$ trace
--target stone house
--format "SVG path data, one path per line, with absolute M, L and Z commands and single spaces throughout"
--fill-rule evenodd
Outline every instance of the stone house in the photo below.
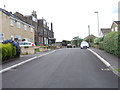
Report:
M 10 12 L 7 11 L 1 8 L 0 9 L 0 31 L 1 29 L 0 34 L 0 41 L 11 39 L 16 40 L 22 41 L 23 40 L 27 40 L 34 43 L 34 31 L 35 27 L 29 23 L 25 22 L 25 20 L 19 18 L 15 15 Z
M 34 42 L 37 46 L 38 42 L 38 38 L 37 29 L 37 16 L 36 11 L 33 11 L 31 15 L 29 15 L 25 16 L 18 12 L 17 12 L 13 14 L 19 18 L 19 19 L 24 21 L 24 22 L 28 23 L 33 26 L 34 26 Z
M 38 42 L 39 40 L 39 45 L 48 45 L 53 41 L 51 40 L 55 40 L 54 35 L 53 29 L 53 25 L 54 24 L 50 23 L 50 26 L 48 22 L 47 23 L 45 19 L 39 19 L 38 22 L 38 36 L 39 38 Z

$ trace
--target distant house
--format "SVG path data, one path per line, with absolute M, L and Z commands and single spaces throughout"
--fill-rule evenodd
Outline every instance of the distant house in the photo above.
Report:
M 34 43 L 34 26 L 30 24 L 19 18 L 15 15 L 10 12 L 7 11 L 1 8 L 0 9 L 0 31 L 1 29 L 0 34 L 0 39 L 1 39 L 0 41 L 11 39 L 20 41 L 25 40 L 27 40 Z
M 25 16 L 18 12 L 17 12 L 13 14 L 15 15 L 20 19 L 34 26 L 35 27 L 34 30 L 35 35 L 34 33 L 35 44 L 38 45 L 48 45 L 50 41 L 51 42 L 50 38 L 51 39 L 54 40 L 52 39 L 56 40 L 54 39 L 54 35 L 52 23 L 49 25 L 49 23 L 44 19 L 37 19 L 37 16 L 36 11 L 33 11 L 31 15 L 29 15 Z
M 89 35 L 83 39 L 93 39 L 97 37 L 91 34 L 89 37 Z
M 102 37 L 103 36 L 107 35 L 110 31 L 111 33 L 111 28 L 101 28 Z
M 112 31 L 118 31 L 118 27 L 120 26 L 120 21 L 115 21 L 112 23 L 111 30 Z
M 118 31 L 118 30 L 120 27 L 120 21 L 113 21 L 112 26 L 111 24 L 111 28 L 101 28 L 102 36 L 104 36 L 108 34 L 109 32 Z
M 51 22 L 49 26 L 49 24 L 45 19 L 38 19 L 38 33 L 39 41 L 38 39 L 39 45 L 48 45 L 52 43 L 55 43 L 55 41 L 53 29 L 53 25 Z

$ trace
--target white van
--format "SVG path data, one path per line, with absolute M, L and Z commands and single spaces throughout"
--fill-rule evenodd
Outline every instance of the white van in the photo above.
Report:
M 84 41 L 82 41 L 80 46 L 82 50 L 84 48 L 89 48 L 89 46 L 88 42 Z

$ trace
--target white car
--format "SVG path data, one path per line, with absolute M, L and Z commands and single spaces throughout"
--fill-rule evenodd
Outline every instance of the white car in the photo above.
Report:
M 82 41 L 80 46 L 82 50 L 84 48 L 89 48 L 89 44 L 85 41 Z
M 28 46 L 35 46 L 35 44 L 31 42 L 23 41 L 25 42 L 19 42 L 19 46 L 21 47 Z

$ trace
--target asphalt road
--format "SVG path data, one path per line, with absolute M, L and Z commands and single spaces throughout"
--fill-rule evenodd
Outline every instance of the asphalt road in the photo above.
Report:
M 108 68 L 95 56 L 89 51 L 86 49 L 73 48 L 69 48 L 67 49 L 58 50 L 55 52 L 50 54 L 36 59 L 32 61 L 13 69 L 2 74 L 2 82 L 3 88 L 118 88 L 118 77 L 110 71 L 105 69 Z

